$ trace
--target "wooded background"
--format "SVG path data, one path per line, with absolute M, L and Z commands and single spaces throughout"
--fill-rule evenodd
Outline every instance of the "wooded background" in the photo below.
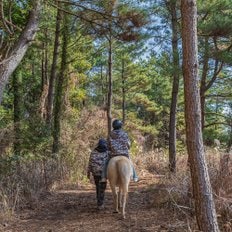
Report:
M 0 171 L 2 196 L 14 191 L 23 195 L 42 189 L 49 189 L 57 180 L 85 180 L 85 169 L 89 153 L 100 137 L 107 137 L 111 129 L 111 119 L 118 118 L 123 121 L 132 141 L 131 153 L 134 157 L 152 151 L 165 151 L 167 155 L 169 171 L 175 173 L 177 168 L 176 159 L 186 152 L 185 108 L 184 102 L 191 101 L 186 97 L 184 101 L 184 91 L 191 93 L 195 86 L 189 86 L 185 89 L 182 69 L 183 59 L 183 6 L 181 14 L 181 1 L 144 1 L 114 0 L 72 1 L 66 0 L 30 1 L 0 0 L 0 159 Z M 197 21 L 198 73 L 195 77 L 199 92 L 201 113 L 200 119 L 204 145 L 219 148 L 228 152 L 232 144 L 232 61 L 232 5 L 230 0 L 198 0 L 197 5 Z

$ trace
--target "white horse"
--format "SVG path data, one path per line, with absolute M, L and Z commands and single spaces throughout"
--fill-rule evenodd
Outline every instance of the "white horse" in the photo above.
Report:
M 125 209 L 128 191 L 130 181 L 132 174 L 132 166 L 131 162 L 127 157 L 123 156 L 117 156 L 110 159 L 107 170 L 107 174 L 110 185 L 112 191 L 115 209 L 115 213 L 118 213 L 120 208 L 123 217 L 125 220 Z M 117 186 L 119 190 L 118 192 L 117 190 Z

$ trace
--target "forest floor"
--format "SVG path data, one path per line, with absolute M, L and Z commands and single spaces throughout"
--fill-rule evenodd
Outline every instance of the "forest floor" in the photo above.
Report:
M 41 195 L 39 201 L 31 204 L 31 206 L 17 212 L 13 219 L 0 223 L 0 231 L 9 232 L 70 232 L 79 231 L 94 232 L 103 231 L 107 232 L 128 231 L 136 232 L 155 231 L 172 232 L 177 231 L 179 232 L 190 231 L 187 218 L 181 213 L 169 206 L 164 204 L 159 207 L 152 206 L 152 199 L 156 196 L 150 191 L 148 186 L 157 182 L 158 179 L 163 177 L 153 175 L 149 173 L 141 178 L 139 182 L 135 183 L 131 182 L 130 187 L 126 211 L 127 215 L 127 219 L 122 219 L 121 214 L 113 214 L 113 203 L 111 193 L 108 185 L 105 198 L 105 209 L 99 211 L 96 207 L 96 202 L 94 185 L 90 184 L 82 185 L 75 188 L 66 188 L 62 190 L 58 190 Z

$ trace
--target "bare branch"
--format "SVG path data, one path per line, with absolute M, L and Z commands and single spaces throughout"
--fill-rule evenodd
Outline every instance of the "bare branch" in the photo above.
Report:
M 90 8 L 89 8 L 77 3 L 77 2 L 66 1 L 62 0 L 58 0 L 59 2 L 72 5 L 82 8 L 82 9 L 96 13 L 102 16 L 103 18 L 108 20 L 110 17 L 110 19 L 115 18 L 119 18 L 116 16 L 110 15 L 105 12 L 103 12 Z
M 215 122 L 208 124 L 203 127 L 205 128 L 216 125 L 221 125 L 230 126 L 231 128 L 232 124 L 224 122 Z
M 6 47 L 5 57 L 8 57 L 8 55 L 10 52 L 12 44 L 11 45 L 10 41 Z
M 220 113 L 210 112 L 205 112 L 205 114 L 209 115 L 213 115 L 222 117 L 226 119 L 230 120 L 230 117 L 225 116 L 227 115 L 218 114 Z
M 11 36 L 13 33 L 9 27 L 8 26 L 6 22 L 6 20 L 4 16 L 4 12 L 3 1 L 0 1 L 0 20 L 2 20 L 4 27 Z
M 13 32 L 13 28 L 14 28 L 21 32 L 23 30 L 21 28 L 15 25 L 10 21 L 9 22 L 6 18 L 5 21 L 7 24 L 11 26 Z
M 216 94 L 218 95 L 212 94 L 207 95 L 204 97 L 216 98 L 220 97 L 221 98 L 232 98 L 232 94 L 230 93 L 226 93 L 222 94 Z
M 11 25 L 11 29 L 14 33 L 14 30 L 12 26 L 13 26 L 11 15 L 12 9 L 12 0 L 9 1 L 8 12 L 8 19 L 9 17 L 8 25 L 9 23 Z
M 104 28 L 108 30 L 109 30 L 109 28 L 98 23 L 94 21 L 89 20 L 86 18 L 74 13 L 64 9 L 56 5 L 57 4 L 50 3 L 52 6 L 64 12 L 65 13 L 69 14 L 70 15 L 75 16 L 91 24 L 95 24 L 102 28 Z
M 223 67 L 224 63 L 225 62 L 221 62 L 220 66 L 218 68 L 219 62 L 217 58 L 215 61 L 214 73 L 213 76 L 209 82 L 207 84 L 205 88 L 205 92 L 206 91 L 212 86 L 216 79 L 218 75 L 221 71 Z

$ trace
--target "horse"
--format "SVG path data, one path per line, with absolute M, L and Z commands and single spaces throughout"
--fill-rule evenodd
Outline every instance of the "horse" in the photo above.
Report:
M 107 170 L 107 174 L 110 185 L 110 186 L 112 192 L 115 210 L 114 213 L 119 213 L 119 208 L 121 211 L 122 215 L 124 219 L 126 218 L 125 213 L 126 202 L 127 198 L 129 185 L 132 174 L 132 166 L 131 162 L 128 157 L 122 156 L 117 156 L 110 159 Z M 119 190 L 118 192 L 117 190 L 117 186 Z

